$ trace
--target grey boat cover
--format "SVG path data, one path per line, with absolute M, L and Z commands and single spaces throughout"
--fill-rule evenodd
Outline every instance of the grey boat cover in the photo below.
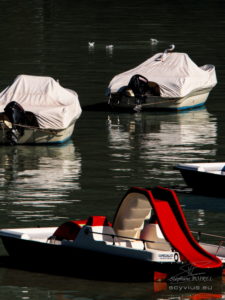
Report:
M 150 81 L 157 83 L 159 86 L 161 98 L 179 98 L 184 97 L 195 91 L 199 91 L 205 89 L 212 89 L 217 83 L 215 68 L 214 66 L 209 64 L 199 67 L 194 63 L 186 53 L 181 53 L 171 52 L 165 53 L 166 52 L 156 54 L 138 66 L 132 69 L 115 76 L 111 81 L 108 87 L 109 93 L 116 93 L 123 87 L 127 86 L 132 76 L 136 74 L 142 75 Z
M 10 87 L 9 86 L 0 93 L 0 112 L 4 112 L 5 107 L 10 101 L 15 101 L 21 105 L 25 111 L 29 111 L 35 114 L 40 128 L 47 129 L 65 129 L 73 122 L 78 119 L 81 113 L 81 109 L 77 93 L 71 90 L 63 88 L 60 84 L 51 77 L 47 77 L 24 75 L 18 75 Z

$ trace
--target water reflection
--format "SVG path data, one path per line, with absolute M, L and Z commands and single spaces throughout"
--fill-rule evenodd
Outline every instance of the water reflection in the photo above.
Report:
M 53 215 L 52 208 L 60 204 L 65 204 L 69 201 L 80 201 L 77 199 L 67 200 L 67 196 L 71 190 L 80 190 L 80 185 L 79 180 L 81 173 L 81 157 L 78 151 L 76 151 L 72 141 L 62 146 L 34 146 L 2 147 L 0 151 L 0 159 L 1 163 L 0 174 L 0 185 L 1 189 L 0 198 L 3 212 L 4 210 L 4 205 L 10 204 L 9 216 L 13 216 L 21 220 L 25 220 L 31 217 L 39 217 L 44 215 L 49 217 Z
M 198 209 L 197 212 L 198 213 L 197 222 L 198 226 L 205 226 L 206 224 L 205 217 L 205 213 L 204 209 Z
M 206 108 L 199 110 L 194 110 L 183 113 L 156 113 L 143 113 L 131 115 L 126 114 L 122 115 L 110 115 L 108 118 L 108 133 L 110 153 L 111 157 L 114 162 L 112 170 L 115 174 L 127 175 L 133 173 L 142 178 L 142 186 L 145 180 L 165 181 L 173 181 L 173 175 L 177 172 L 173 170 L 173 166 L 178 163 L 183 162 L 211 160 L 215 159 L 216 152 L 217 132 L 217 120 L 215 116 L 209 114 Z
M 22 270 L 14 270 L 2 269 L 0 273 L 1 290 L 0 291 L 0 298 L 4 298 L 4 291 L 10 286 L 11 288 L 8 294 L 13 300 L 16 296 L 17 299 L 33 299 L 35 294 L 40 299 L 90 299 L 143 299 L 172 299 L 213 299 L 224 298 L 224 291 L 223 282 L 216 280 L 209 280 L 204 282 L 200 282 L 180 284 L 169 284 L 165 282 L 131 283 L 121 282 L 108 282 L 94 281 L 90 282 L 84 279 L 70 278 L 45 274 L 34 273 L 30 277 L 30 273 Z

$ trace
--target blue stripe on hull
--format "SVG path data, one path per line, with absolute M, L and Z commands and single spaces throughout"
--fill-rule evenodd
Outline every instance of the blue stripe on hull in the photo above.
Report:
M 69 142 L 69 141 L 71 138 L 71 136 L 63 140 L 51 142 L 35 143 L 23 143 L 15 145 L 17 146 L 22 146 L 26 145 L 24 146 L 28 145 L 35 146 L 47 145 L 51 146 L 49 145 L 61 145 L 65 143 Z
M 66 142 L 70 140 L 71 136 L 70 136 L 65 139 L 60 141 L 50 142 L 44 143 L 47 144 L 61 144 Z
M 199 107 L 204 105 L 205 104 L 205 100 L 204 102 L 194 105 L 190 106 L 179 107 L 175 108 L 169 108 L 168 106 L 168 110 L 180 110 L 191 109 Z

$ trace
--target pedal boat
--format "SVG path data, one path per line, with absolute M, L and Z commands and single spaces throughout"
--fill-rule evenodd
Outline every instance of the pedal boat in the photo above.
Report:
M 11 260 L 23 266 L 25 265 L 36 268 L 42 267 L 54 272 L 65 273 L 74 276 L 80 276 L 128 281 L 132 280 L 145 281 L 164 280 L 182 275 L 187 270 L 186 276 L 190 276 L 190 265 L 192 270 L 191 275 L 205 274 L 209 276 L 221 276 L 222 268 L 225 257 L 225 250 L 221 245 L 210 248 L 214 255 L 205 250 L 194 238 L 187 224 L 177 197 L 174 191 L 160 187 L 150 190 L 136 187 L 130 189 L 126 194 L 119 205 L 112 223 L 109 222 L 105 216 L 91 216 L 86 220 L 67 221 L 58 227 L 17 228 L 5 229 L 0 229 L 0 236 Z M 221 253 L 219 258 L 215 253 Z

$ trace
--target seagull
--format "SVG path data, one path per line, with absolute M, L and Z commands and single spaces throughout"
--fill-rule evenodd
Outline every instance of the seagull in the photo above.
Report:
M 175 48 L 175 46 L 176 45 L 172 44 L 168 46 L 170 47 L 163 52 L 165 53 L 172 52 Z
M 163 62 L 165 59 L 168 53 L 170 53 L 175 49 L 175 45 L 174 44 L 170 44 L 172 45 L 169 45 L 169 48 L 165 50 L 163 54 L 161 55 L 163 56 L 159 56 L 161 57 L 156 60 L 161 60 Z
M 114 45 L 106 45 L 106 51 L 108 54 L 108 55 L 112 56 L 113 55 Z
M 95 46 L 95 42 L 88 42 L 88 44 L 89 48 L 93 48 Z
M 150 41 L 152 45 L 154 45 L 158 44 L 159 41 L 157 39 L 151 38 Z
M 106 49 L 111 50 L 113 50 L 114 46 L 112 45 L 106 45 Z

